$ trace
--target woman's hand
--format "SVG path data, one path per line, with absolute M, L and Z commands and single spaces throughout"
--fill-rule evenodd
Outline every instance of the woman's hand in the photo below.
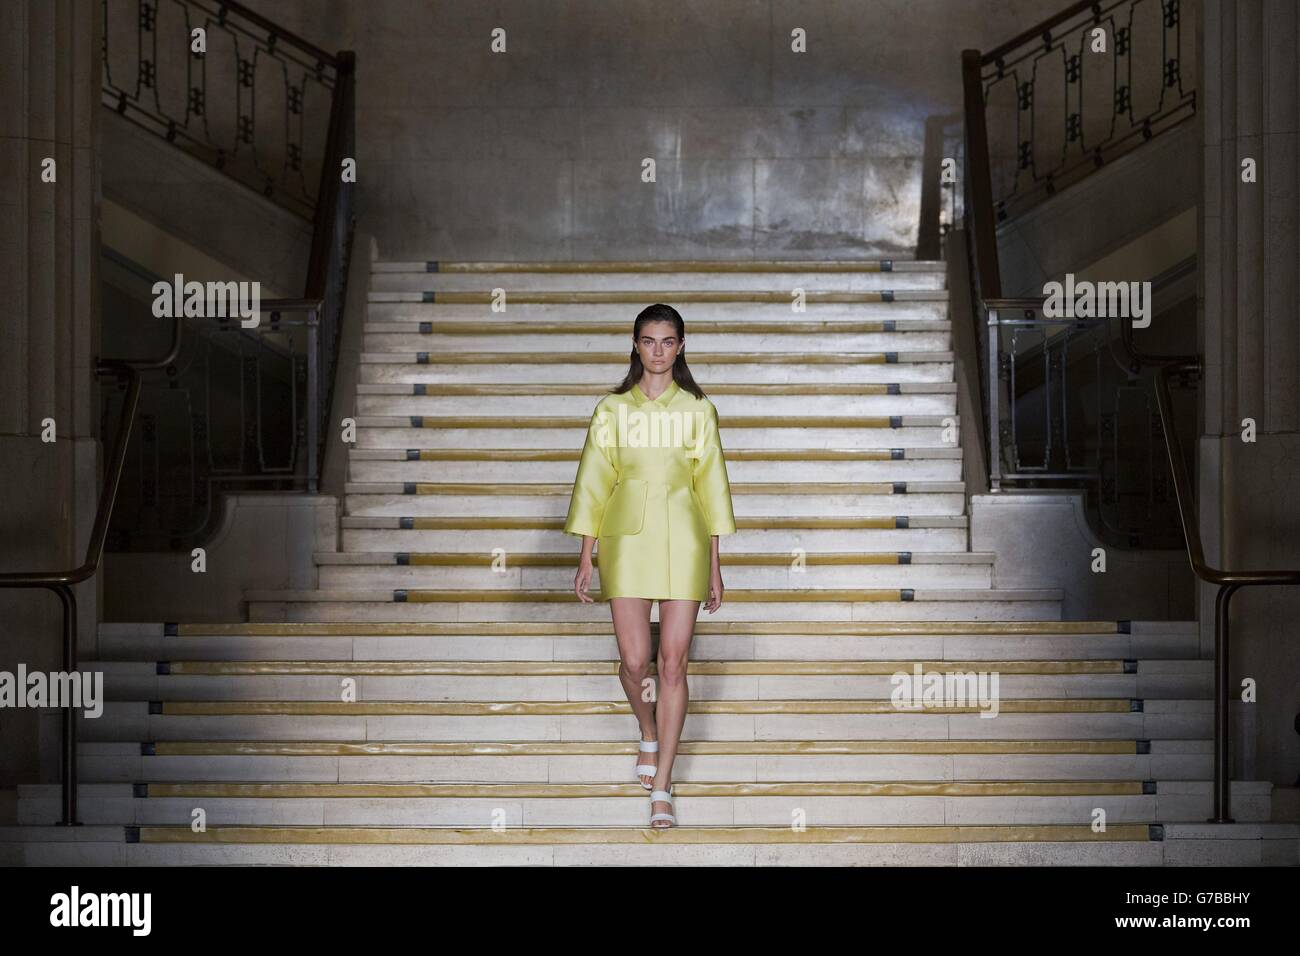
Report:
M 584 551 L 580 558 L 574 584 L 576 593 L 580 601 L 584 603 L 593 603 L 594 599 L 587 593 L 593 572 L 593 566 L 591 556 Z
M 724 589 L 719 563 L 714 562 L 711 569 L 709 587 L 709 600 L 705 603 L 704 607 L 709 613 L 713 613 L 722 605 Z

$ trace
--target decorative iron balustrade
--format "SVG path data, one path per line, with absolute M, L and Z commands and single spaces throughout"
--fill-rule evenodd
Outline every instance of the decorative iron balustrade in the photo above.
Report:
M 267 196 L 271 200 L 309 219 L 315 215 L 332 109 L 339 80 L 339 59 L 230 0 L 102 0 L 104 15 L 103 48 L 103 102 L 118 113 Z M 193 52 L 193 30 L 204 30 L 206 52 Z
M 988 454 L 992 489 L 1011 483 L 1073 485 L 1088 488 L 1095 532 L 1113 544 L 1179 546 L 1182 537 L 1169 493 L 1170 470 L 1160 465 L 1160 425 L 1145 395 L 1137 405 L 1140 368 L 1116 356 L 1114 328 L 1073 320 L 1043 320 L 1040 299 L 1004 299 L 997 241 L 997 225 L 1195 114 L 1195 96 L 1190 86 L 1193 30 L 1184 35 L 1183 22 L 1195 22 L 1200 0 L 1115 0 L 1075 3 L 990 52 L 962 51 L 963 106 L 962 190 L 981 407 L 976 424 Z M 1077 391 L 1081 354 L 1092 365 L 1087 392 Z M 1097 29 L 1107 42 L 1104 53 L 1092 50 Z M 1028 396 L 1022 393 L 1025 375 L 1036 379 Z M 1127 347 L 1131 330 L 1121 322 L 1121 338 Z
M 264 321 L 253 331 L 216 320 L 191 325 L 184 354 L 165 369 L 166 379 L 147 377 L 141 385 L 142 416 L 128 452 L 129 475 L 107 539 L 110 550 L 187 548 L 205 539 L 219 513 L 214 500 L 221 492 L 253 489 L 317 491 L 336 364 L 354 225 L 352 182 L 343 182 L 343 161 L 355 155 L 355 56 L 351 52 L 327 53 L 232 0 L 104 0 L 104 104 L 313 222 L 313 232 L 303 299 L 263 302 Z M 192 52 L 192 30 L 205 31 L 206 53 Z
M 979 78 L 988 137 L 995 220 L 1000 223 L 1195 114 L 1194 30 L 1183 31 L 1184 22 L 1195 23 L 1195 0 L 1113 0 L 1076 3 L 1056 16 L 980 57 Z M 1106 51 L 1094 51 L 1096 30 L 1102 30 Z

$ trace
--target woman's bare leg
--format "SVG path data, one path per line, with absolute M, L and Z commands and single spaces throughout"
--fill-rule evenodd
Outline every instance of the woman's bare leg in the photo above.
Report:
M 670 783 L 673 764 L 688 706 L 687 662 L 695 624 L 701 602 L 690 600 L 660 600 L 660 639 L 657 665 L 659 686 L 658 731 L 660 742 L 659 759 L 653 785 L 655 790 L 667 790 Z M 652 813 L 673 812 L 669 804 L 659 801 L 652 804 Z M 660 828 L 668 825 L 665 820 L 651 825 Z
M 655 690 L 649 675 L 651 648 L 650 613 L 652 601 L 648 599 L 628 597 L 610 598 L 611 611 L 620 657 L 619 678 L 640 727 L 641 738 L 649 742 L 657 739 L 655 712 Z M 637 764 L 656 764 L 657 753 L 642 752 L 638 754 Z M 650 781 L 644 775 L 641 779 L 644 785 Z

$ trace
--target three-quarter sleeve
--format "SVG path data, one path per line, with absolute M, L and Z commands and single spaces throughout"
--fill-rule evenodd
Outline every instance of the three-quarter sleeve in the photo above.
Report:
M 616 483 L 618 472 L 607 419 L 609 413 L 598 404 L 592 416 L 574 482 L 570 505 L 564 528 L 564 533 L 597 537 L 606 504 Z
M 722 447 L 720 441 L 716 408 L 710 402 L 704 416 L 702 432 L 698 437 L 698 446 L 693 457 L 692 485 L 704 511 L 709 535 L 731 534 L 736 532 L 730 489 Z

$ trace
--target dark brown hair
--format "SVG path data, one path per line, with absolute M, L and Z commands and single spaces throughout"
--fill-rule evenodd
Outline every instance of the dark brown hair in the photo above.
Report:
M 636 317 L 632 333 L 633 345 L 631 352 L 629 369 L 625 378 L 619 385 L 611 390 L 611 394 L 621 394 L 630 390 L 632 386 L 639 383 L 645 369 L 635 346 L 645 323 L 660 321 L 673 322 L 679 340 L 685 340 L 684 322 L 678 311 L 666 304 L 656 303 L 645 308 Z M 684 351 L 679 351 L 672 367 L 673 378 L 679 387 L 691 393 L 699 400 L 706 396 L 694 379 L 687 365 Z

